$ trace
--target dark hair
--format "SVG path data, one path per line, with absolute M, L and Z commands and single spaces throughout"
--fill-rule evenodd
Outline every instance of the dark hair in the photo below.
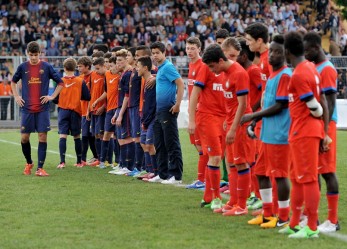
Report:
M 285 39 L 284 43 L 285 49 L 286 49 L 292 54 L 295 56 L 302 56 L 304 55 L 304 51 L 303 38 L 301 34 L 297 32 L 292 32 L 294 31 L 290 32 L 285 35 Z
M 106 44 L 97 44 L 93 45 L 93 50 L 96 50 L 101 51 L 105 53 L 109 52 L 108 51 L 108 45 Z
M 243 38 L 238 38 L 239 44 L 240 42 L 241 50 L 240 55 L 246 54 L 246 55 L 248 59 L 248 60 L 253 61 L 255 56 L 255 53 L 250 50 L 248 45 L 247 44 L 245 39 Z
M 284 45 L 284 39 L 283 35 L 277 35 L 273 37 L 273 42 L 283 45 Z
M 75 59 L 74 59 L 70 57 L 70 58 L 65 59 L 63 63 L 64 70 L 65 68 L 67 71 L 74 72 L 76 69 L 77 64 Z
M 212 44 L 206 48 L 203 54 L 202 61 L 206 64 L 214 62 L 218 63 L 221 58 L 225 61 L 227 61 L 228 60 L 224 54 L 221 48 L 218 44 Z
M 98 52 L 94 52 L 91 57 L 94 58 L 94 57 L 99 58 L 103 57 L 101 58 L 103 58 L 105 53 L 102 51 L 96 51 Z
M 111 52 L 116 52 L 124 48 L 120 46 L 115 46 L 117 47 L 113 47 L 111 50 Z
M 110 59 L 112 57 L 112 53 L 110 52 L 106 52 L 108 53 L 105 53 L 103 57 L 106 58 Z
M 199 48 L 201 48 L 201 42 L 199 38 L 195 37 L 190 37 L 186 40 L 186 44 L 187 43 L 194 45 L 195 45 Z
M 147 56 L 151 56 L 151 49 L 147 46 L 143 45 L 139 45 L 141 46 L 136 47 L 136 51 L 141 51 L 139 50 L 143 51 L 144 51 L 144 52 Z
M 89 68 L 90 70 L 93 63 L 90 57 L 86 56 L 82 56 L 82 57 L 78 59 L 77 64 L 78 65 L 82 65 Z
M 40 53 L 40 48 L 39 44 L 35 41 L 31 41 L 33 42 L 29 42 L 27 46 L 27 52 L 30 53 Z
M 223 42 L 221 46 L 223 47 L 221 48 L 232 47 L 236 50 L 239 51 L 241 51 L 241 49 L 242 49 L 240 44 L 238 40 L 234 37 L 230 37 L 226 38 Z
M 117 58 L 116 56 L 113 56 L 109 58 L 109 63 L 113 63 L 116 64 Z
M 165 50 L 165 45 L 161 42 L 155 42 L 151 44 L 150 47 L 151 50 L 155 49 L 159 49 L 162 53 L 164 53 L 166 49 Z
M 229 31 L 226 29 L 219 29 L 216 33 L 216 39 L 220 38 L 225 39 L 229 37 L 230 35 Z
M 102 66 L 106 63 L 105 62 L 103 57 L 100 57 L 96 59 L 93 63 L 94 66 L 98 65 Z
M 256 40 L 260 38 L 262 39 L 264 43 L 267 43 L 269 38 L 268 29 L 264 24 L 260 23 L 253 23 L 246 28 L 244 32 L 249 35 Z
M 150 57 L 149 56 L 145 56 L 140 58 L 139 57 L 138 62 L 139 62 L 143 65 L 141 66 L 147 67 L 148 71 L 151 71 L 152 67 L 152 61 Z
M 307 42 L 312 45 L 321 46 L 321 37 L 318 33 L 314 32 L 309 32 L 304 36 L 303 40 Z
M 132 55 L 134 57 L 135 57 L 135 53 L 136 49 L 135 47 L 131 47 L 127 49 Z

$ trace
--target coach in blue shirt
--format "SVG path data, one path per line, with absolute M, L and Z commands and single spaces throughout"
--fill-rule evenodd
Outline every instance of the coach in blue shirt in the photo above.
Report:
M 154 139 L 157 157 L 158 171 L 159 174 L 155 177 L 149 180 L 151 182 L 160 182 L 164 184 L 177 184 L 182 182 L 183 165 L 181 149 L 178 132 L 177 119 L 184 90 L 184 84 L 180 75 L 172 63 L 165 58 L 165 44 L 158 42 L 156 42 L 151 45 L 151 49 L 154 61 L 158 64 L 158 70 L 156 78 L 156 116 L 154 126 Z

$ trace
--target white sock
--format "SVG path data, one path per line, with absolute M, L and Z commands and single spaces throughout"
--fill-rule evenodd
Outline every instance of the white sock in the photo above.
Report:
M 272 188 L 269 188 L 265 189 L 261 189 L 259 190 L 263 203 L 272 203 Z

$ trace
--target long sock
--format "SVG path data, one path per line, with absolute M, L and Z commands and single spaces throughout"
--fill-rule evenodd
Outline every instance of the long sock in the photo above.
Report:
M 114 147 L 113 152 L 114 150 L 115 159 L 114 161 L 118 163 L 120 163 L 120 147 L 119 143 L 117 139 L 114 139 Z
M 135 143 L 133 142 L 126 144 L 127 150 L 126 155 L 126 159 L 125 159 L 127 163 L 127 168 L 132 171 L 134 169 L 135 165 Z
M 96 138 L 95 141 L 95 145 L 97 154 L 97 158 L 100 159 L 101 153 L 101 140 L 100 138 Z
M 198 168 L 198 180 L 202 182 L 205 182 L 205 172 L 206 166 L 208 162 L 209 158 L 208 155 L 203 154 L 203 152 L 201 151 L 199 151 L 199 155 Z
M 291 181 L 292 186 L 290 198 L 291 202 L 290 205 L 292 213 L 292 215 L 290 219 L 290 227 L 293 228 L 298 225 L 299 225 L 301 212 L 304 201 L 304 190 L 303 185 L 298 183 L 294 180 Z
M 138 170 L 141 171 L 142 163 L 144 159 L 144 152 L 142 147 L 140 143 L 135 143 L 135 154 L 136 152 L 135 161 L 135 165 Z
M 106 156 L 108 154 L 109 146 L 110 141 L 103 141 L 105 140 L 101 141 L 101 156 L 99 158 L 100 162 L 105 162 Z
M 114 143 L 113 138 L 110 138 L 109 144 L 108 147 L 107 159 L 108 163 L 112 164 L 113 162 L 113 157 Z
M 28 164 L 32 164 L 33 162 L 31 156 L 31 147 L 30 142 L 26 142 L 28 143 L 21 143 L 22 150 L 23 154 L 25 157 Z
M 94 158 L 98 159 L 98 154 L 96 148 L 95 141 L 95 137 L 91 135 L 89 136 L 88 136 L 90 148 L 92 152 Z
M 225 159 L 224 157 L 222 161 L 223 169 L 223 174 L 222 181 L 223 179 L 226 183 L 228 180 L 228 172 L 226 166 L 227 168 L 226 164 Z
M 151 160 L 153 169 L 153 173 L 157 175 L 158 171 L 157 161 L 157 157 L 156 154 L 154 155 L 149 156 L 151 157 Z
M 38 168 L 42 168 L 44 164 L 46 157 L 47 146 L 47 142 L 39 142 L 38 149 Z
M 238 196 L 237 185 L 238 179 L 238 175 L 237 170 L 235 166 L 231 167 L 230 168 L 230 173 L 228 174 L 229 188 L 230 194 L 230 198 L 228 204 L 228 205 L 232 206 L 237 204 Z
M 334 224 L 336 224 L 338 221 L 338 207 L 339 193 L 327 193 L 326 195 L 328 203 L 328 220 Z
M 146 165 L 145 170 L 148 172 L 153 172 L 153 167 L 151 157 L 149 154 L 149 152 L 144 152 L 145 164 Z
M 213 199 L 217 198 L 221 199 L 220 190 L 219 192 L 220 180 L 220 168 L 215 166 L 208 166 L 208 171 L 211 183 L 211 189 L 213 197 Z
M 320 194 L 318 182 L 316 181 L 312 182 L 303 184 L 304 194 L 304 198 L 305 206 L 307 207 L 308 215 L 308 224 L 307 224 L 310 229 L 314 231 L 317 230 L 318 210 L 320 198 Z
M 60 160 L 60 163 L 65 163 L 66 146 L 66 138 L 60 138 L 59 143 Z
M 206 180 L 205 185 L 205 189 L 203 199 L 205 202 L 210 203 L 213 199 L 213 194 L 211 189 L 211 185 L 210 174 L 208 173 L 208 169 L 206 164 L 205 170 Z
M 125 144 L 123 145 L 121 145 L 119 146 L 120 150 L 119 157 L 119 161 L 120 167 L 126 167 L 125 163 L 125 159 L 124 161 L 127 152 L 127 148 Z
M 246 202 L 249 195 L 249 188 L 251 180 L 250 170 L 249 169 L 245 169 L 237 172 L 238 176 L 237 183 L 237 190 L 238 200 L 237 202 L 238 206 L 245 210 L 246 207 Z
M 271 177 L 272 189 L 272 196 L 273 200 L 272 202 L 273 204 L 272 209 L 272 213 L 275 215 L 279 214 L 278 213 L 278 207 L 279 209 L 278 202 L 278 195 L 277 184 L 275 178 Z
M 290 207 L 289 206 L 289 200 L 285 200 L 287 201 L 278 201 L 278 205 L 279 207 L 278 211 L 279 217 L 281 221 L 287 221 L 289 218 Z
M 80 164 L 81 163 L 82 151 L 82 145 L 81 140 L 80 138 L 76 138 L 75 140 L 74 138 L 75 149 L 77 160 L 77 164 Z
M 260 189 L 260 193 L 263 203 L 263 213 L 264 217 L 268 217 L 272 216 L 272 188 L 268 188 L 266 189 Z
M 89 144 L 89 140 L 87 136 L 82 136 L 82 159 L 85 163 L 86 161 L 88 148 Z
M 255 196 L 259 199 L 261 199 L 260 193 L 259 190 L 259 183 L 256 175 L 255 174 L 255 163 L 251 168 L 251 191 L 254 192 Z

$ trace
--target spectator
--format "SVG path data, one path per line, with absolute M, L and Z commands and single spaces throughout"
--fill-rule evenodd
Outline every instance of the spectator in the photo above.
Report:
M 12 92 L 11 87 L 9 83 L 9 79 L 6 77 L 4 78 L 3 79 L 1 83 L 0 81 L 0 97 L 7 97 L 12 96 Z M 0 104 L 1 116 L 1 120 L 7 120 L 7 113 L 8 105 L 10 102 L 10 98 L 0 98 Z
M 49 47 L 46 52 L 46 56 L 60 56 L 60 50 L 56 47 L 54 42 L 51 42 Z
M 340 49 L 335 40 L 336 39 L 330 38 L 329 52 L 331 55 L 332 56 L 341 56 L 341 54 Z
M 94 0 L 91 0 L 90 4 L 89 2 L 89 15 L 90 19 L 94 19 L 94 17 L 95 17 L 97 13 L 99 13 L 100 6 L 98 1 Z
M 229 4 L 228 8 L 232 14 L 237 15 L 239 14 L 239 3 L 238 5 L 237 0 L 234 0 L 230 3 Z
M 114 5 L 113 0 L 103 0 L 104 10 L 104 14 L 107 15 L 112 15 L 114 10 Z
M 333 9 L 331 14 L 329 18 L 329 25 L 331 32 L 331 39 L 332 37 L 335 41 L 336 43 L 338 40 L 338 32 L 340 24 L 340 20 L 337 11 L 336 11 Z

